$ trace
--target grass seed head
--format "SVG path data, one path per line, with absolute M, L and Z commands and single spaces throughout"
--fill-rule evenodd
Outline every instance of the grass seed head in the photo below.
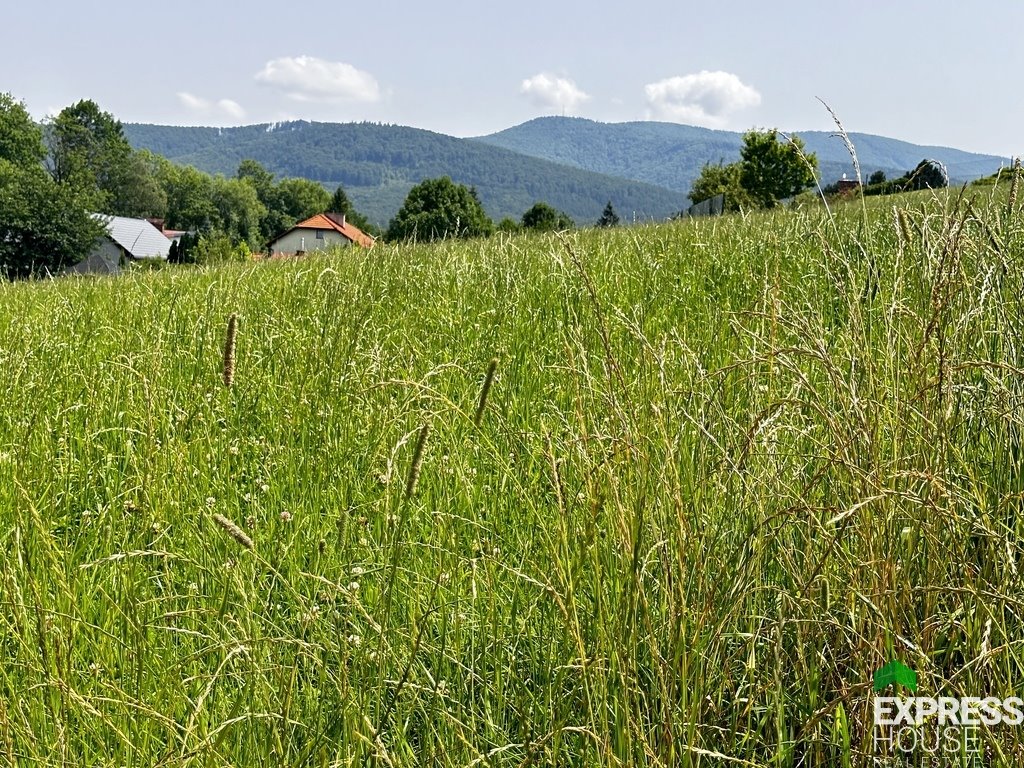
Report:
M 237 313 L 232 313 L 228 321 L 227 330 L 224 348 L 223 363 L 223 379 L 225 387 L 229 388 L 232 386 L 234 378 L 237 326 Z
M 896 210 L 896 216 L 899 229 L 901 235 L 905 246 L 910 246 L 912 239 L 912 229 L 909 216 L 905 210 L 901 208 Z
M 474 418 L 474 425 L 478 427 L 480 426 L 490 390 L 494 379 L 499 358 L 495 357 L 490 360 L 484 380 L 482 385 Z
M 253 549 L 254 545 L 253 541 L 238 525 L 228 518 L 218 513 L 214 513 L 213 519 L 217 525 L 225 531 L 229 536 L 246 549 Z
M 1008 199 L 1008 212 L 1012 215 L 1016 210 L 1017 201 L 1019 189 L 1021 172 L 1021 161 L 1019 157 L 1015 157 L 1011 173 L 1011 184 Z
M 407 478 L 405 493 L 405 497 L 409 498 L 413 495 L 420 473 L 425 450 L 426 443 L 430 429 L 429 423 L 425 423 L 420 430 L 415 447 L 412 461 Z

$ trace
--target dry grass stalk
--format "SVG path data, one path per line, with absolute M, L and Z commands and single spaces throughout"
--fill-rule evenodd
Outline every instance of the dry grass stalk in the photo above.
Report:
M 254 545 L 252 538 L 247 535 L 237 524 L 228 518 L 216 512 L 213 516 L 214 522 L 239 544 L 247 549 L 253 549 Z
M 236 345 L 237 327 L 237 313 L 232 313 L 228 321 L 227 331 L 224 348 L 223 363 L 223 378 L 224 386 L 228 388 L 232 386 L 234 378 Z
M 853 143 L 838 116 L 831 106 L 819 97 L 820 103 L 826 108 L 833 120 L 838 132 L 834 135 L 842 140 L 853 162 L 858 185 L 863 185 L 862 174 L 858 157 Z
M 566 515 L 565 494 L 563 483 L 560 471 L 560 461 L 556 459 L 550 434 L 545 430 L 545 443 L 546 451 L 552 474 L 552 483 L 555 493 L 560 519 L 565 520 Z
M 1019 157 L 1015 157 L 1011 173 L 1011 185 L 1008 200 L 1008 211 L 1011 215 L 1016 209 L 1018 195 L 1020 183 L 1021 169 L 1021 161 Z

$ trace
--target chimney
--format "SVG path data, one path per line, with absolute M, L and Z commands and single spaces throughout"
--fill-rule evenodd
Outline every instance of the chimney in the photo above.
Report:
M 345 227 L 345 214 L 333 212 L 329 212 L 325 214 L 327 218 L 341 227 Z

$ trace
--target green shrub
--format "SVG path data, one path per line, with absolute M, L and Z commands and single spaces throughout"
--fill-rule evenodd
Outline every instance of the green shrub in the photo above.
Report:
M 244 262 L 252 259 L 252 254 L 248 245 L 244 242 L 235 242 L 227 234 L 219 233 L 220 234 L 202 235 L 199 239 L 191 253 L 192 260 L 197 264 L 206 265 L 224 264 L 234 262 Z

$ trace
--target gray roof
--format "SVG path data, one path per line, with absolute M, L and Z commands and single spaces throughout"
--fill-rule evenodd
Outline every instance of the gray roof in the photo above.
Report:
M 132 257 L 137 259 L 148 258 L 156 258 L 167 259 L 172 242 L 147 220 L 97 214 L 92 214 L 93 218 L 105 223 L 109 237 L 120 246 Z

